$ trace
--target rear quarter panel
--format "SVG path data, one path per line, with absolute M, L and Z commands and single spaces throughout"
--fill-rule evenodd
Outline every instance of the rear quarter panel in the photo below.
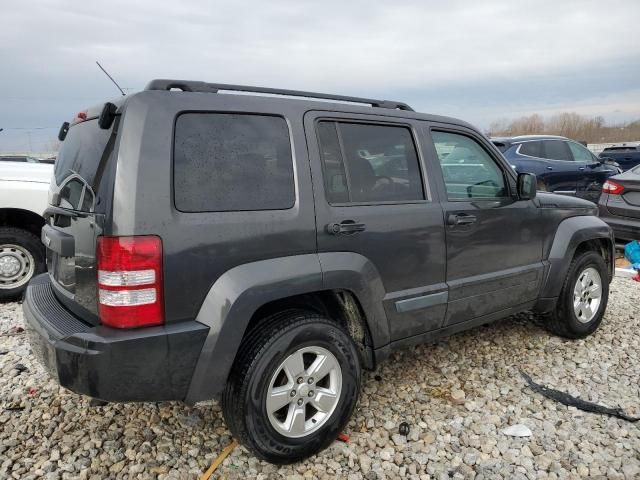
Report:
M 222 274 L 240 265 L 272 258 L 315 253 L 316 244 L 313 196 L 304 134 L 301 127 L 303 111 L 298 107 L 282 104 L 276 110 L 274 104 L 258 97 L 240 98 L 234 95 L 216 95 L 201 93 L 146 91 L 129 99 L 124 118 L 116 171 L 112 214 L 105 227 L 105 233 L 115 235 L 159 235 L 163 242 L 164 264 L 165 315 L 167 323 L 195 318 L 210 288 Z M 174 205 L 172 171 L 173 135 L 175 119 L 180 113 L 199 111 L 268 114 L 284 116 L 289 125 L 296 189 L 294 207 L 287 210 L 191 213 L 178 211 Z

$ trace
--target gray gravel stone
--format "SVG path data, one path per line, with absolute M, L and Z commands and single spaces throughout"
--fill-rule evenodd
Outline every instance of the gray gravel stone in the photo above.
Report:
M 322 453 L 299 464 L 277 467 L 258 460 L 240 446 L 227 458 L 215 478 L 268 480 L 273 478 L 310 479 L 468 479 L 549 479 L 593 477 L 627 480 L 640 478 L 640 430 L 637 425 L 613 418 L 586 413 L 554 402 L 526 389 L 517 369 L 522 368 L 537 381 L 610 406 L 621 406 L 631 415 L 640 416 L 640 285 L 626 279 L 615 279 L 611 287 L 609 308 L 601 329 L 585 340 L 569 341 L 549 335 L 532 314 L 522 314 L 439 342 L 396 353 L 375 372 L 364 374 L 361 400 L 346 431 L 351 436 L 348 444 L 337 442 Z M 207 402 L 190 407 L 177 403 L 91 405 L 89 400 L 59 387 L 33 359 L 25 334 L 16 328 L 24 325 L 19 303 L 0 304 L 0 449 L 0 478 L 91 479 L 111 478 L 172 480 L 197 478 L 231 440 L 217 403 Z M 501 432 L 506 426 L 523 422 L 534 432 L 530 438 L 507 437 Z M 407 437 L 398 434 L 398 425 L 405 420 L 411 427 Z M 28 368 L 16 376 L 17 363 Z

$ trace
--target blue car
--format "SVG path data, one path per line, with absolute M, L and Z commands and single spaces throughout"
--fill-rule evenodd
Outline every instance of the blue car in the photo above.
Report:
M 598 155 L 601 160 L 610 160 L 619 164 L 620 167 L 624 172 L 640 165 L 640 146 L 623 144 L 622 145 L 607 147 Z
M 604 182 L 611 176 L 622 172 L 614 162 L 599 158 L 581 144 L 565 137 L 546 135 L 527 135 L 504 138 L 492 138 L 492 142 L 497 146 L 516 171 L 525 173 L 534 173 L 538 180 L 538 190 L 580 197 L 595 202 L 599 199 Z

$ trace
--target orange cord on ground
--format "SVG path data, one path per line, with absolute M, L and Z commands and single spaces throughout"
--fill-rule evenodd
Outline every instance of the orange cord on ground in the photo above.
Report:
M 209 479 L 213 473 L 220 465 L 229 454 L 238 446 L 238 442 L 234 439 L 220 454 L 212 463 L 208 470 L 200 477 L 200 480 L 209 480 Z

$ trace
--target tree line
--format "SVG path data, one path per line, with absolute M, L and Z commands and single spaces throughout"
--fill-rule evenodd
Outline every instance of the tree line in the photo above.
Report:
M 572 112 L 565 112 L 546 118 L 538 114 L 526 116 L 511 120 L 501 120 L 492 123 L 488 132 L 490 136 L 510 136 L 536 134 L 561 135 L 585 143 L 612 143 L 640 141 L 640 120 L 615 124 L 606 124 L 603 117 L 588 117 Z

